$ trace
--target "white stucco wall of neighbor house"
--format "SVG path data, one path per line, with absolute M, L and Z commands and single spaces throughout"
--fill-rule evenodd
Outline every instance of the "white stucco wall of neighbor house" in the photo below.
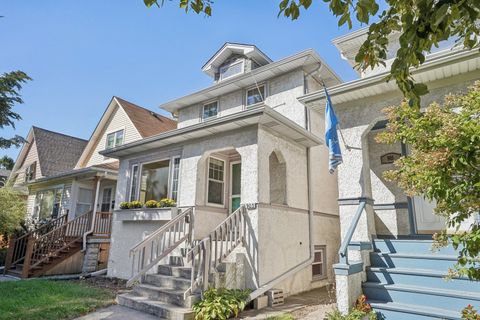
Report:
M 336 112 L 342 127 L 343 134 L 348 145 L 354 148 L 350 151 L 343 152 L 344 163 L 338 169 L 339 193 L 339 198 L 351 198 L 363 196 L 373 198 L 376 204 L 399 202 L 403 202 L 407 200 L 400 190 L 382 178 L 380 172 L 388 167 L 380 164 L 380 156 L 386 152 L 392 151 L 399 152 L 399 145 L 390 146 L 378 145 L 374 140 L 375 133 L 370 133 L 371 128 L 376 122 L 385 118 L 381 110 L 388 106 L 398 104 L 401 100 L 401 95 L 397 92 L 341 104 L 335 104 Z M 422 98 L 422 106 L 424 107 L 434 101 L 441 102 L 448 93 L 464 91 L 472 81 L 480 76 L 479 71 L 468 75 L 458 76 L 434 82 L 428 83 L 430 93 Z M 375 224 L 378 228 L 377 233 L 381 234 L 385 233 L 395 235 L 408 233 L 408 216 L 406 208 L 393 210 L 377 211 L 375 215 Z M 342 226 L 342 235 L 348 227 L 351 219 L 350 214 L 342 214 L 342 210 L 352 211 L 344 207 L 340 207 Z

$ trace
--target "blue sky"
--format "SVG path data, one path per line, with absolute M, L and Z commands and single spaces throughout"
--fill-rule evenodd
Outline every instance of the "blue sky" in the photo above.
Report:
M 346 81 L 357 78 L 353 71 L 331 43 L 331 39 L 349 32 L 346 27 L 338 28 L 336 18 L 331 15 L 323 1 L 315 1 L 311 8 L 298 20 L 293 22 L 283 17 L 277 18 L 278 0 L 232 0 L 215 2 L 213 17 L 208 18 L 191 13 L 187 14 L 177 8 L 177 1 L 166 1 L 164 8 L 146 8 L 141 0 L 120 1 L 112 0 L 55 1 L 51 0 L 8 1 L 3 0 L 0 9 L 0 30 L 2 46 L 0 53 L 0 73 L 16 70 L 23 70 L 34 79 L 21 90 L 25 103 L 14 108 L 23 118 L 16 126 L 15 132 L 10 127 L 0 131 L 0 136 L 9 137 L 15 134 L 26 136 L 31 125 L 88 139 L 112 96 L 116 95 L 150 109 L 158 111 L 158 105 L 210 85 L 212 80 L 201 72 L 201 66 L 226 41 L 255 44 L 274 60 L 282 58 L 308 48 L 314 48 L 335 71 Z M 15 159 L 20 149 L 0 150 L 0 156 L 7 154 Z

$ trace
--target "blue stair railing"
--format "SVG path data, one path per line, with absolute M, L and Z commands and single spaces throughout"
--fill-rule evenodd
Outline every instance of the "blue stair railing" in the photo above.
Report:
M 361 200 L 352 221 L 346 234 L 344 239 L 342 241 L 339 251 L 339 263 L 344 264 L 348 265 L 348 247 L 350 243 L 357 226 L 361 216 L 365 208 L 366 204 L 366 200 Z

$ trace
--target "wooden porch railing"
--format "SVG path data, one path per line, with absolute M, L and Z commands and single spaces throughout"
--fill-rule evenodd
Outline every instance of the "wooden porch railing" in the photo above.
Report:
M 31 270 L 37 268 L 43 263 L 47 262 L 52 258 L 58 257 L 62 251 L 68 248 L 73 244 L 82 240 L 84 233 L 88 231 L 90 228 L 92 220 L 92 213 L 91 211 L 79 216 L 63 225 L 51 231 L 28 243 L 25 259 L 22 270 L 22 276 L 27 278 Z
M 221 223 L 205 238 L 190 250 L 187 255 L 187 261 L 191 262 L 192 268 L 190 288 L 185 291 L 184 295 L 187 296 L 194 293 L 199 287 L 202 291 L 208 289 L 210 273 L 210 270 L 216 269 L 234 249 L 245 241 L 247 212 L 247 208 L 243 205 L 231 214 Z
M 30 232 L 26 233 L 21 236 L 16 238 L 14 237 L 10 238 L 6 259 L 4 272 L 8 271 L 10 267 L 16 264 L 22 263 L 24 261 L 27 247 L 27 243 L 29 238 L 37 238 L 67 223 L 68 217 L 67 213 L 49 222 Z
M 94 225 L 93 235 L 97 237 L 108 238 L 109 238 L 111 234 L 111 230 L 112 218 L 113 214 L 110 212 L 98 212 L 97 211 L 95 220 Z
M 166 224 L 154 232 L 145 239 L 133 247 L 130 251 L 130 256 L 132 260 L 132 274 L 127 283 L 127 287 L 131 285 L 170 253 L 184 242 L 191 243 L 193 234 L 194 212 L 193 208 L 186 209 Z

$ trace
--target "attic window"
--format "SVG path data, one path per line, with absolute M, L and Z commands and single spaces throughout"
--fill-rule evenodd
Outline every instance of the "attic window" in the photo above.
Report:
M 240 60 L 230 64 L 220 67 L 219 72 L 220 76 L 220 80 L 224 80 L 231 77 L 241 73 L 243 73 L 244 67 L 244 60 Z
M 108 134 L 106 140 L 106 149 L 108 149 L 116 147 L 123 144 L 124 138 L 124 131 L 123 129 L 115 132 L 113 132 Z
M 36 175 L 36 162 L 33 162 L 26 168 L 25 173 L 25 182 L 28 182 L 34 180 Z

